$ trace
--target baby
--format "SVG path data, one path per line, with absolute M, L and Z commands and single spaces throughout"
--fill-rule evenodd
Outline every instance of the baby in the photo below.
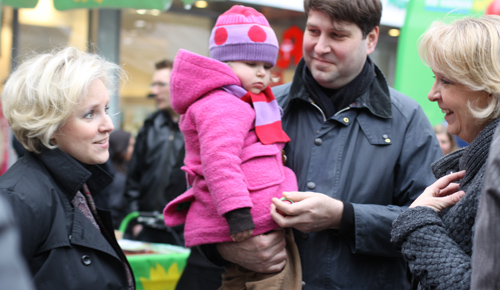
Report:
M 271 79 L 271 68 L 275 65 L 278 53 L 278 41 L 266 18 L 254 9 L 242 6 L 234 6 L 218 18 L 210 39 L 210 58 L 180 49 L 175 59 L 170 83 L 172 108 L 181 115 L 179 124 L 186 142 L 186 156 L 184 161 L 189 190 L 168 204 L 164 211 L 165 223 L 169 226 L 185 223 L 185 241 L 187 247 L 209 244 L 242 240 L 277 229 L 277 225 L 270 216 L 271 197 L 281 197 L 283 191 L 297 191 L 297 184 L 295 174 L 283 164 L 282 150 L 289 138 L 281 127 L 281 111 L 269 86 Z M 275 274 L 265 274 L 253 273 L 237 265 L 226 266 L 222 289 L 245 289 L 251 285 L 260 289 L 301 289 L 301 273 L 299 257 L 291 229 L 287 229 L 287 250 L 288 258 L 285 270 Z

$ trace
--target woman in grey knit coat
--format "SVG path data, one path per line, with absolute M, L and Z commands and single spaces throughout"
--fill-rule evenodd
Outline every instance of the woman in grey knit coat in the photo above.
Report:
M 487 15 L 480 18 L 472 18 L 468 17 L 456 20 L 449 24 L 442 22 L 435 22 L 421 37 L 419 51 L 422 60 L 429 65 L 435 76 L 435 81 L 428 95 L 429 100 L 436 103 L 445 115 L 448 126 L 448 131 L 469 143 L 467 147 L 451 153 L 438 160 L 431 167 L 438 180 L 424 191 L 393 223 L 392 236 L 392 243 L 400 249 L 411 271 L 413 289 L 470 289 L 472 245 L 474 228 L 480 193 L 483 183 L 487 157 L 494 132 L 500 119 L 500 16 Z

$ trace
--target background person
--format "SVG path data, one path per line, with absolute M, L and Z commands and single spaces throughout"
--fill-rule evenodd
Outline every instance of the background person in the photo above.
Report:
M 108 197 L 107 198 L 107 205 L 112 214 L 113 224 L 114 228 L 118 229 L 122 220 L 127 213 L 124 204 L 124 198 L 126 183 L 126 178 L 128 170 L 128 165 L 132 155 L 135 143 L 135 137 L 131 135 L 131 133 L 118 129 L 111 131 L 109 142 L 109 153 L 110 157 L 109 162 L 106 163 L 106 169 L 113 177 L 113 181 L 106 189 Z
M 405 263 L 400 254 L 390 243 L 390 228 L 393 220 L 435 179 L 429 169 L 431 163 L 443 155 L 432 127 L 420 106 L 413 100 L 389 87 L 382 73 L 368 56 L 376 48 L 382 7 L 380 1 L 306 0 L 304 4 L 307 20 L 303 44 L 304 55 L 297 68 L 292 83 L 272 88 L 283 109 L 283 128 L 292 140 L 286 145 L 287 164 L 297 175 L 300 192 L 289 192 L 284 195 L 296 202 L 290 206 L 274 198 L 273 205 L 286 214 L 286 218 L 272 209 L 271 214 L 280 227 L 295 227 L 295 240 L 299 248 L 305 289 L 408 289 Z M 243 242 L 217 244 L 218 253 L 226 260 L 258 272 L 277 272 L 285 265 L 284 243 L 282 233 L 274 233 L 257 236 Z M 217 253 L 206 251 L 209 256 Z
M 476 220 L 474 239 L 473 244 L 471 290 L 491 290 L 500 288 L 500 277 L 498 274 L 500 270 L 498 262 L 500 258 L 500 249 L 497 244 L 500 239 L 500 224 L 498 220 L 500 216 L 500 126 L 497 126 L 496 132 L 492 141 L 489 156 L 485 173 L 484 183 L 479 203 L 479 208 Z
M 434 126 L 433 127 L 434 131 L 439 142 L 441 149 L 442 150 L 444 155 L 446 155 L 458 149 L 458 147 L 457 142 L 455 137 L 449 133 L 446 126 L 442 124 L 438 124 Z
M 13 215 L 9 203 L 5 200 L 3 196 L 0 196 L 0 256 L 2 257 L 0 260 L 0 285 L 5 289 L 28 290 L 33 290 L 35 289 L 24 258 L 22 256 L 20 249 L 20 237 L 18 229 L 15 223 Z
M 453 21 L 452 23 L 436 22 L 422 35 L 419 47 L 419 53 L 422 59 L 434 71 L 435 81 L 428 95 L 429 100 L 436 103 L 445 114 L 449 132 L 470 144 L 466 147 L 449 154 L 432 164 L 432 169 L 438 181 L 426 189 L 393 223 L 392 241 L 402 252 L 414 277 L 413 284 L 421 289 L 470 289 L 473 234 L 481 191 L 483 186 L 486 164 L 494 132 L 499 122 L 500 110 L 500 16 L 486 16 L 479 18 L 467 17 Z
M 1 96 L 4 113 L 14 134 L 27 151 L 0 179 L 0 195 L 7 198 L 12 205 L 15 221 L 21 231 L 21 251 L 29 266 L 36 289 L 136 289 L 131 269 L 123 252 L 115 239 L 110 214 L 95 207 L 93 196 L 111 182 L 111 177 L 99 166 L 108 160 L 109 135 L 114 126 L 107 112 L 115 74 L 121 71 L 117 65 L 106 61 L 97 55 L 85 53 L 70 47 L 59 51 L 38 55 L 22 63 L 11 75 L 5 85 Z
M 135 137 L 130 133 L 123 130 L 118 129 L 111 132 L 109 141 L 110 145 L 109 151 L 110 157 L 113 167 L 116 171 L 121 173 L 125 175 L 125 177 L 128 172 L 128 164 L 132 156 L 135 143 Z
M 152 79 L 151 89 L 156 101 L 158 110 L 146 119 L 137 136 L 132 156 L 130 161 L 126 184 L 125 201 L 126 213 L 137 211 L 144 212 L 155 212 L 161 215 L 164 205 L 185 191 L 187 186 L 184 174 L 180 169 L 184 156 L 184 140 L 178 126 L 179 115 L 171 108 L 170 99 L 170 76 L 172 68 L 172 61 L 162 60 L 155 64 L 156 69 Z M 133 239 L 149 242 L 176 244 L 183 247 L 183 227 L 176 227 L 173 233 L 168 231 L 163 227 L 151 227 L 147 225 L 131 223 Z
M 279 49 L 277 38 L 264 15 L 249 7 L 235 5 L 218 17 L 210 39 L 210 58 L 180 49 L 174 61 L 174 67 L 171 78 L 173 108 L 181 115 L 180 128 L 184 134 L 186 149 L 185 168 L 191 188 L 166 206 L 164 213 L 166 224 L 170 226 L 185 223 L 185 246 L 192 247 L 204 244 L 232 241 L 240 242 L 254 235 L 276 230 L 278 226 L 269 215 L 269 208 L 272 197 L 282 197 L 282 191 L 297 190 L 296 176 L 282 163 L 282 149 L 289 140 L 281 125 L 281 111 L 269 86 L 271 82 L 271 68 L 275 65 Z M 301 289 L 301 273 L 299 260 L 291 229 L 287 229 L 287 267 L 279 274 L 263 274 L 250 271 L 236 264 L 226 265 L 221 289 Z M 184 210 L 178 209 L 187 202 L 190 206 Z

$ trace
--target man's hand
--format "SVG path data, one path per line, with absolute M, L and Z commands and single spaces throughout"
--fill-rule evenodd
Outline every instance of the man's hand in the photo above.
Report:
M 223 258 L 228 261 L 239 265 L 251 271 L 262 273 L 275 273 L 281 271 L 284 267 L 286 263 L 286 252 L 285 248 L 286 244 L 285 239 L 285 233 L 283 229 L 279 229 L 265 234 L 255 236 L 240 242 L 217 243 L 217 249 L 222 257 Z
M 459 172 L 450 174 L 442 177 L 435 182 L 431 185 L 427 187 L 424 191 L 410 206 L 410 208 L 421 206 L 425 206 L 431 208 L 437 212 L 439 212 L 443 209 L 451 206 L 455 204 L 465 195 L 465 191 L 457 191 L 459 187 L 459 183 L 452 183 L 464 177 L 466 171 L 461 171 Z
M 283 228 L 292 227 L 303 232 L 316 232 L 327 229 L 339 229 L 343 211 L 343 204 L 341 201 L 331 198 L 324 194 L 312 192 L 284 192 L 282 196 L 295 202 L 292 204 L 286 203 L 277 198 L 272 198 L 271 215 L 275 222 Z M 277 212 L 278 209 L 285 214 L 283 215 Z
M 251 237 L 253 233 L 253 229 L 249 229 L 251 230 L 247 230 L 230 235 L 231 239 L 235 242 L 240 242 L 245 240 Z

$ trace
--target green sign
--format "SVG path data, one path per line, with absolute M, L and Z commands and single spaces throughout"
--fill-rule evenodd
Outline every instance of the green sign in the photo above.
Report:
M 54 7 L 58 10 L 82 9 L 99 8 L 115 8 L 150 9 L 167 10 L 171 5 L 172 0 L 53 0 Z M 35 8 L 39 0 L 2 0 L 3 5 L 18 8 Z
M 38 0 L 2 0 L 2 5 L 6 6 L 10 6 L 16 8 L 35 8 L 38 2 Z
M 53 0 L 54 6 L 57 10 L 65 10 L 83 8 L 121 8 L 144 9 L 152 9 L 165 10 L 169 8 L 172 0 Z
M 164 11 L 169 9 L 172 3 L 172 0 L 53 0 L 54 7 L 58 10 L 82 9 L 99 8 L 115 8 L 119 9 L 121 8 L 144 9 L 155 9 Z M 5 6 L 10 6 L 16 8 L 35 8 L 39 0 L 2 0 L 1 4 Z M 180 0 L 186 5 L 190 5 L 198 0 Z M 220 0 L 211 0 L 214 1 L 222 1 Z
M 444 115 L 436 104 L 428 100 L 427 96 L 433 84 L 434 80 L 432 71 L 426 66 L 421 61 L 418 54 L 418 39 L 427 29 L 434 20 L 450 20 L 466 16 L 478 16 L 483 15 L 485 10 L 493 0 L 410 0 L 407 7 L 405 22 L 402 28 L 398 44 L 398 50 L 396 58 L 395 85 L 395 89 L 415 99 L 422 107 L 430 121 L 433 125 L 444 122 Z

